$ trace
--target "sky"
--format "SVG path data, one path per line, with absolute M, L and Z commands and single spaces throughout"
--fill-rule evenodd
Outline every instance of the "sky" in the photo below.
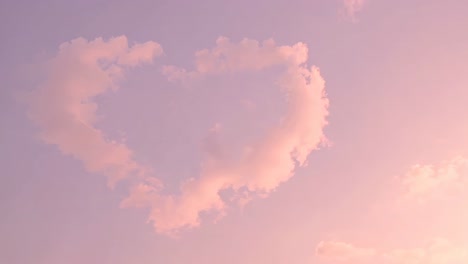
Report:
M 468 115 L 468 33 L 468 2 L 460 0 L 258 0 L 252 1 L 176 0 L 0 1 L 0 80 L 0 263 L 19 264 L 191 264 L 341 264 L 468 264 L 468 123 L 464 121 Z

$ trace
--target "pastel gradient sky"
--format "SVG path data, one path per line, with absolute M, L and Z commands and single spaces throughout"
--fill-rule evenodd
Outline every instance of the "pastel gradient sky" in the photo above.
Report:
M 295 0 L 217 1 L 213 0 L 133 1 L 8 0 L 0 2 L 0 31 L 1 35 L 0 90 L 0 263 L 17 264 L 199 264 L 378 264 L 468 264 L 468 74 L 468 1 L 458 0 Z

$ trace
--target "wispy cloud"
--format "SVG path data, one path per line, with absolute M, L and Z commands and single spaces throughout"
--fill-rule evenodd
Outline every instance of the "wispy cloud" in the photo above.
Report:
M 356 14 L 362 9 L 364 5 L 367 0 L 343 0 L 343 7 L 342 11 L 345 17 L 352 20 L 352 21 L 356 21 Z
M 464 217 L 463 209 L 466 203 L 464 194 L 468 181 L 468 160 L 460 155 L 436 164 L 415 164 L 403 175 L 396 178 L 397 188 L 391 188 L 390 203 L 379 203 L 378 214 L 385 216 L 377 217 L 378 221 L 383 221 L 384 225 L 392 226 L 398 232 L 399 223 L 403 225 L 416 226 L 428 234 L 434 232 L 432 222 L 427 217 L 433 213 L 448 225 L 446 230 L 458 230 L 457 224 L 453 228 L 448 227 L 453 219 Z M 468 244 L 464 241 L 453 241 L 443 238 L 435 238 L 418 247 L 410 248 L 404 247 L 393 249 L 381 248 L 379 244 L 371 247 L 361 247 L 350 243 L 338 241 L 322 241 L 316 247 L 316 255 L 333 263 L 337 261 L 352 264 L 356 263 L 417 264 L 431 264 L 468 263 Z M 380 234 L 370 233 L 366 230 L 362 230 L 363 237 L 375 237 Z M 400 209 L 404 209 L 404 219 L 400 222 L 398 218 L 403 216 L 397 213 Z M 421 217 L 421 210 L 412 211 L 414 205 L 425 212 Z M 401 232 L 408 232 L 408 228 L 402 228 Z M 462 226 L 459 232 L 464 232 Z
M 457 244 L 441 238 L 435 238 L 421 247 L 411 248 L 403 248 L 388 250 L 378 250 L 371 248 L 362 248 L 348 243 L 340 242 L 329 242 L 323 241 L 318 244 L 316 251 L 316 255 L 326 260 L 334 261 L 333 263 L 339 262 L 346 263 L 372 263 L 401 264 L 435 264 L 466 263 L 468 260 L 468 245 Z
M 403 199 L 413 199 L 422 202 L 430 198 L 442 195 L 452 194 L 458 188 L 462 188 L 466 185 L 468 178 L 468 159 L 458 156 L 448 160 L 444 161 L 437 165 L 431 164 L 414 164 L 404 176 L 398 178 L 403 194 Z
M 377 253 L 375 249 L 371 248 L 362 248 L 348 243 L 337 241 L 321 241 L 316 247 L 315 252 L 317 256 L 338 261 L 362 260 L 374 257 Z

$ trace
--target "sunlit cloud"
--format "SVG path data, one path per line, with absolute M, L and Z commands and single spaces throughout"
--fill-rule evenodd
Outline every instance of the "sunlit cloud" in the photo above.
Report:
M 146 63 L 151 63 L 153 58 L 162 54 L 162 47 L 156 42 L 148 42 L 129 46 L 126 36 L 120 36 L 106 41 L 100 38 L 90 41 L 82 38 L 78 38 L 60 45 L 59 51 L 55 57 L 46 63 L 47 73 L 45 82 L 27 96 L 27 103 L 29 107 L 28 115 L 40 129 L 40 137 L 45 143 L 56 145 L 62 153 L 72 156 L 81 161 L 89 172 L 102 174 L 107 176 L 109 185 L 113 186 L 117 182 L 133 173 L 140 174 L 147 170 L 134 160 L 132 151 L 123 143 L 108 139 L 103 132 L 94 126 L 97 120 L 96 112 L 98 107 L 93 98 L 108 91 L 118 89 L 118 82 L 123 76 L 125 69 Z
M 282 183 L 292 177 L 297 166 L 305 166 L 309 153 L 318 148 L 325 138 L 323 131 L 328 113 L 328 99 L 326 98 L 324 82 L 317 67 L 307 67 L 308 49 L 304 43 L 298 43 L 292 46 L 277 46 L 272 39 L 261 43 L 247 38 L 236 44 L 224 37 L 219 37 L 214 48 L 198 51 L 195 55 L 195 70 L 191 71 L 173 66 L 166 66 L 163 71 L 171 81 L 185 81 L 227 73 L 237 72 L 260 71 L 276 65 L 283 65 L 287 68 L 278 81 L 279 88 L 288 92 L 288 109 L 284 116 L 280 125 L 271 129 L 260 141 L 245 145 L 245 150 L 239 162 L 230 162 L 214 152 L 204 161 L 199 177 L 182 183 L 180 196 L 160 196 L 157 188 L 148 184 L 141 184 L 134 187 L 129 197 L 121 203 L 123 207 L 146 205 L 151 208 L 150 218 L 157 232 L 170 233 L 179 229 L 195 227 L 200 224 L 200 213 L 210 211 L 223 215 L 226 204 L 220 197 L 220 191 L 229 189 L 234 191 L 233 199 L 244 205 L 255 195 L 264 197 L 274 190 Z
M 247 39 L 235 44 L 225 37 L 218 38 L 215 48 L 198 51 L 195 55 L 195 70 L 191 71 L 173 66 L 164 67 L 163 72 L 169 80 L 189 83 L 196 79 L 233 72 L 251 72 L 260 71 L 278 65 L 283 65 L 286 71 L 273 83 L 287 95 L 287 112 L 278 118 L 279 125 L 271 128 L 258 142 L 246 142 L 240 160 L 235 162 L 226 159 L 219 150 L 225 148 L 216 138 L 222 131 L 222 124 L 217 124 L 209 131 L 204 150 L 205 154 L 198 176 L 184 181 L 180 184 L 180 195 L 163 194 L 164 183 L 148 174 L 153 168 L 147 168 L 134 160 L 132 151 L 125 143 L 108 139 L 102 131 L 95 127 L 97 120 L 96 112 L 98 107 L 93 98 L 110 90 L 116 90 L 126 68 L 152 62 L 154 57 L 162 54 L 162 47 L 154 41 L 129 46 L 126 37 L 122 36 L 105 41 L 99 38 L 90 42 L 81 38 L 62 44 L 56 57 L 48 62 L 48 74 L 45 82 L 28 95 L 29 116 L 40 129 L 40 137 L 46 143 L 56 145 L 64 154 L 72 156 L 81 161 L 89 172 L 106 175 L 111 187 L 119 181 L 132 176 L 129 196 L 122 201 L 121 207 L 141 207 L 150 209 L 149 221 L 154 225 L 156 232 L 172 235 L 183 229 L 199 226 L 201 222 L 200 214 L 211 211 L 218 214 L 218 219 L 225 214 L 226 203 L 225 199 L 243 206 L 256 196 L 265 197 L 294 175 L 296 167 L 306 166 L 308 155 L 326 141 L 322 129 L 327 125 L 328 101 L 325 91 L 325 83 L 317 66 L 307 66 L 308 48 L 303 42 L 290 46 L 278 46 L 272 39 L 263 42 Z M 220 191 L 232 190 L 232 197 L 220 197 Z
M 360 263 L 374 263 L 397 264 L 447 264 L 451 263 L 455 264 L 468 262 L 468 245 L 454 243 L 446 239 L 440 238 L 435 238 L 420 247 L 410 248 L 402 248 L 387 250 L 378 250 L 370 248 L 361 248 L 348 243 L 340 242 L 327 242 L 323 241 L 318 244 L 316 251 L 317 256 L 331 263 L 347 263 L 351 264 Z
M 460 155 L 434 164 L 415 164 L 404 174 L 396 178 L 397 188 L 389 188 L 389 202 L 381 197 L 376 197 L 378 208 L 378 214 L 384 216 L 377 219 L 387 224 L 398 231 L 398 213 L 403 209 L 405 219 L 401 222 L 407 225 L 415 225 L 426 229 L 427 234 L 433 233 L 431 225 L 425 222 L 430 220 L 425 218 L 428 213 L 444 214 L 439 217 L 449 226 L 453 219 L 464 216 L 463 210 L 466 206 L 464 193 L 468 182 L 468 160 Z M 342 241 L 322 241 L 316 247 L 316 256 L 334 263 L 338 262 L 353 264 L 358 263 L 362 264 L 373 263 L 400 264 L 427 264 L 468 263 L 468 241 L 456 241 L 446 238 L 435 238 L 417 247 L 403 247 L 392 249 L 382 248 L 380 244 L 365 247 Z M 372 233 L 368 230 L 359 230 L 363 237 L 378 237 L 380 233 Z M 402 232 L 408 232 L 407 228 L 401 228 Z M 425 213 L 424 218 L 420 214 L 422 209 Z M 463 228 L 458 232 L 464 232 Z M 394 214 L 395 219 L 391 218 Z M 415 208 L 419 209 L 413 212 Z M 446 205 L 449 209 L 444 208 Z
M 401 177 L 398 178 L 401 186 L 403 199 L 409 199 L 416 200 L 419 202 L 423 202 L 429 199 L 439 196 L 453 195 L 458 189 L 465 187 L 468 179 L 468 159 L 458 156 L 448 160 L 444 161 L 439 164 L 416 164 L 411 167 L 408 172 Z

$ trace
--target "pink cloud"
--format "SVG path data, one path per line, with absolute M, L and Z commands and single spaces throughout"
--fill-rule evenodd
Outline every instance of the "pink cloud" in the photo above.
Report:
M 343 0 L 343 11 L 345 16 L 354 21 L 356 20 L 356 15 L 363 7 L 366 1 L 367 0 Z
M 323 258 L 330 259 L 337 261 L 346 261 L 360 259 L 365 259 L 373 257 L 376 255 L 376 250 L 372 248 L 363 248 L 357 247 L 351 244 L 342 242 L 334 241 L 321 241 L 316 247 L 316 255 Z
M 419 164 L 413 165 L 410 169 L 404 176 L 399 178 L 400 183 L 403 190 L 403 198 L 408 199 L 415 199 L 421 202 L 433 197 L 451 193 L 456 189 L 466 185 L 466 181 L 468 178 L 468 159 L 459 156 L 448 160 L 444 161 L 437 165 L 428 164 L 424 165 Z
M 378 227 L 387 226 L 394 232 L 396 237 L 406 237 L 405 244 L 416 242 L 423 232 L 424 237 L 433 232 L 441 232 L 436 226 L 443 225 L 443 231 L 446 236 L 453 232 L 462 234 L 466 231 L 462 220 L 453 221 L 458 218 L 464 219 L 466 205 L 464 193 L 466 189 L 468 177 L 468 159 L 458 156 L 435 164 L 413 165 L 406 174 L 397 178 L 398 191 L 391 188 L 390 204 L 378 202 L 378 218 L 368 222 L 372 230 L 377 230 L 371 221 L 380 221 Z M 333 241 L 321 241 L 316 248 L 316 255 L 333 263 L 338 261 L 351 264 L 358 263 L 362 264 L 373 263 L 398 264 L 429 264 L 468 263 L 468 247 L 467 240 L 461 241 L 450 241 L 449 239 L 435 238 L 418 247 L 403 247 L 392 249 L 382 248 L 377 245 L 370 247 L 359 247 L 350 243 Z M 362 230 L 360 235 L 366 238 L 390 237 L 386 231 L 375 233 Z M 405 210 L 403 216 L 399 210 L 413 204 L 415 201 L 424 202 L 425 206 L 417 205 L 422 211 L 409 206 L 410 210 Z M 411 226 L 415 229 L 415 239 L 408 240 L 411 236 Z M 434 221 L 426 218 L 434 216 L 438 220 Z M 393 203 L 398 201 L 396 209 Z M 367 216 L 372 218 L 372 214 Z
M 421 248 L 405 249 L 400 249 L 394 250 L 388 253 L 384 254 L 384 258 L 389 259 L 392 263 L 403 264 L 437 264 L 460 263 L 468 263 L 468 247 L 465 245 L 457 245 L 445 239 L 438 238 L 431 241 Z
M 93 98 L 111 89 L 118 89 L 117 83 L 123 76 L 123 72 L 126 67 L 132 67 L 139 64 L 152 62 L 153 58 L 161 54 L 162 50 L 159 44 L 151 42 L 129 46 L 125 35 L 105 41 L 101 37 L 89 42 L 81 37 L 62 44 L 57 55 L 47 63 L 47 75 L 44 83 L 28 95 L 27 101 L 29 108 L 28 115 L 40 129 L 40 137 L 46 143 L 56 145 L 64 154 L 72 156 L 81 161 L 89 172 L 106 174 L 110 186 L 134 172 L 141 172 L 145 169 L 132 159 L 132 151 L 124 144 L 107 139 L 103 132 L 93 126 L 97 120 L 96 111 L 98 106 L 93 102 Z
M 430 241 L 421 247 L 413 248 L 403 248 L 388 250 L 378 250 L 371 248 L 361 248 L 348 243 L 332 241 L 333 242 L 320 242 L 316 248 L 316 255 L 322 258 L 330 260 L 334 263 L 338 262 L 349 263 L 375 263 L 398 264 L 432 264 L 467 263 L 468 259 L 468 245 L 456 244 L 441 238 L 437 238 Z
M 226 199 L 245 205 L 255 196 L 264 197 L 293 176 L 296 166 L 306 166 L 307 155 L 325 141 L 323 129 L 327 122 L 328 106 L 323 79 L 317 67 L 306 67 L 308 50 L 305 44 L 299 43 L 292 46 L 278 46 L 271 40 L 264 41 L 261 46 L 256 40 L 245 39 L 239 43 L 232 43 L 226 38 L 218 38 L 216 48 L 203 50 L 196 53 L 195 71 L 190 71 L 172 66 L 165 67 L 163 71 L 169 79 L 189 82 L 194 78 L 201 78 L 211 75 L 247 71 L 258 71 L 277 65 L 285 65 L 285 72 L 277 81 L 278 86 L 286 92 L 288 97 L 288 109 L 279 125 L 271 129 L 262 140 L 245 145 L 241 160 L 234 163 L 225 159 L 220 153 L 221 146 L 216 137 L 222 132 L 222 125 L 216 124 L 210 131 L 205 146 L 206 155 L 198 177 L 186 180 L 180 186 L 181 194 L 177 196 L 162 194 L 163 184 L 158 179 L 150 177 L 147 173 L 150 169 L 138 164 L 133 158 L 133 152 L 122 142 L 116 142 L 106 138 L 103 132 L 95 127 L 97 106 L 93 98 L 110 90 L 115 90 L 126 68 L 152 62 L 154 57 L 163 54 L 159 44 L 151 42 L 129 46 L 124 36 L 105 41 L 99 38 L 93 41 L 79 38 L 61 45 L 58 54 L 48 64 L 48 74 L 45 82 L 28 96 L 29 116 L 39 127 L 41 139 L 46 143 L 57 145 L 61 152 L 82 161 L 88 171 L 107 176 L 110 186 L 131 175 L 136 175 L 128 197 L 121 202 L 122 207 L 150 208 L 149 219 L 158 233 L 173 234 L 184 228 L 197 227 L 200 223 L 200 213 L 211 211 L 218 213 L 218 219 L 225 214 Z M 224 190 L 234 191 L 231 197 L 221 198 L 220 193 Z
M 200 213 L 213 211 L 222 216 L 226 205 L 220 194 L 220 190 L 234 190 L 233 199 L 244 205 L 254 196 L 266 196 L 293 175 L 296 167 L 306 165 L 307 156 L 324 141 L 323 127 L 327 124 L 328 104 L 324 89 L 324 81 L 317 67 L 308 67 L 304 64 L 307 60 L 308 48 L 304 43 L 298 43 L 292 46 L 277 46 L 272 39 L 261 44 L 256 40 L 245 39 L 238 43 L 233 43 L 223 36 L 217 40 L 215 48 L 202 50 L 195 54 L 195 70 L 191 71 L 173 66 L 166 66 L 163 72 L 172 80 L 185 81 L 206 76 L 233 72 L 258 71 L 277 65 L 283 65 L 287 68 L 278 81 L 279 86 L 288 93 L 288 109 L 280 125 L 271 129 L 262 140 L 244 146 L 245 151 L 240 161 L 235 163 L 229 162 L 219 155 L 209 155 L 203 162 L 199 177 L 182 183 L 180 196 L 159 196 L 158 188 L 145 183 L 135 186 L 127 199 L 122 202 L 122 207 L 139 206 L 143 204 L 152 209 L 148 221 L 152 221 L 157 232 L 171 234 L 183 228 L 197 227 L 200 223 Z
M 209 75 L 231 72 L 252 71 L 258 71 L 276 65 L 298 66 L 306 62 L 308 57 L 308 47 L 303 43 L 298 43 L 292 46 L 277 46 L 271 38 L 260 43 L 256 40 L 248 39 L 244 39 L 239 43 L 232 43 L 227 37 L 219 37 L 216 42 L 216 46 L 212 49 L 206 49 L 196 52 L 195 57 L 195 70 L 191 71 L 171 65 L 164 67 L 163 73 L 168 76 L 169 80 L 182 80 Z

